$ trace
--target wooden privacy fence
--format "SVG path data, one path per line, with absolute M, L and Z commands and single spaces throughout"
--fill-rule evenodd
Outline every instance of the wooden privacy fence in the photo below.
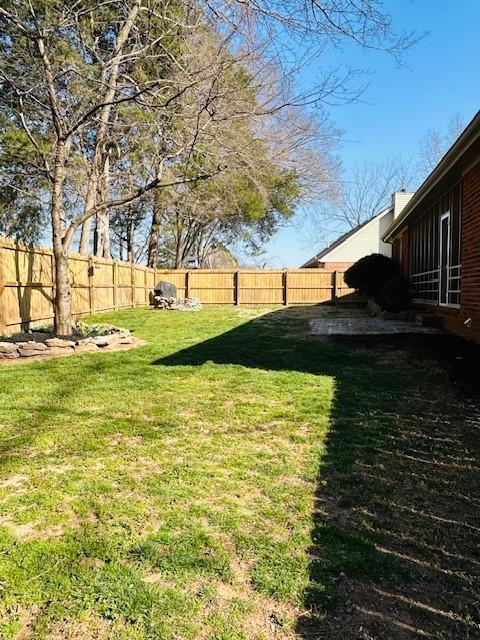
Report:
M 69 260 L 72 291 L 72 311 L 75 319 L 93 312 L 148 305 L 156 282 L 161 279 L 176 283 L 179 296 L 199 298 L 203 304 L 251 305 L 264 304 L 310 304 L 341 301 L 342 297 L 353 292 L 345 284 L 342 272 L 327 272 L 316 269 L 280 270 L 157 270 L 138 265 L 76 254 L 70 254 Z M 54 273 L 54 258 L 51 250 L 18 244 L 6 239 L 0 239 L 0 335 L 49 322 L 53 319 Z
M 312 304 L 338 301 L 354 291 L 345 284 L 343 272 L 329 272 L 317 269 L 260 270 L 245 269 L 241 270 L 157 270 L 158 277 L 176 284 L 179 296 L 199 298 L 203 304 L 251 305 L 266 304 L 278 305 Z
M 0 334 L 47 323 L 53 319 L 54 273 L 54 259 L 52 250 L 18 244 L 6 239 L 0 239 Z M 72 310 L 75 318 L 98 311 L 110 310 L 149 304 L 149 296 L 155 285 L 155 270 L 138 265 L 71 253 L 69 257 L 70 277 L 72 288 Z

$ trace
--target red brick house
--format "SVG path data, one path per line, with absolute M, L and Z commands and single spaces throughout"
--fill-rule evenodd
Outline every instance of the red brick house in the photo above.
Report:
M 480 342 L 480 110 L 391 225 L 383 237 L 384 241 L 392 243 L 392 257 L 400 262 L 405 273 L 410 279 L 414 288 L 414 305 L 419 311 L 436 317 L 439 323 L 449 330 L 468 339 Z

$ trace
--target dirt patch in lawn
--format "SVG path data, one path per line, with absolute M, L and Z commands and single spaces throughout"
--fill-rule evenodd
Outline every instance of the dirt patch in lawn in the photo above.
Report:
M 88 620 L 83 621 L 73 620 L 68 618 L 57 624 L 49 633 L 49 640 L 87 640 L 109 640 L 121 636 L 123 629 L 123 623 L 107 620 L 94 616 L 90 616 Z

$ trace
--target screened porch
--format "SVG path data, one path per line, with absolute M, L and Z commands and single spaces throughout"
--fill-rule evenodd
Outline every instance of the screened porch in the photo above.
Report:
M 460 253 L 461 249 L 461 183 L 459 182 L 440 198 L 416 221 L 409 226 L 409 275 L 415 290 L 414 297 L 414 302 L 440 305 L 458 308 L 460 303 L 461 277 Z

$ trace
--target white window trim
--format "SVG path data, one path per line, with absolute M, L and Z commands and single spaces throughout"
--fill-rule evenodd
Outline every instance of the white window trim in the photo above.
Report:
M 451 212 L 448 210 L 440 216 L 439 235 L 440 233 L 439 242 L 439 282 L 438 295 L 439 293 L 438 302 L 439 306 L 444 307 L 459 307 L 448 302 L 449 294 L 449 278 L 450 256 L 451 228 Z M 446 267 L 445 271 L 446 275 L 445 291 L 446 295 L 446 302 L 442 302 L 441 298 L 442 296 L 442 287 L 443 281 L 442 276 L 443 250 L 443 221 L 448 218 L 447 256 L 446 257 Z

